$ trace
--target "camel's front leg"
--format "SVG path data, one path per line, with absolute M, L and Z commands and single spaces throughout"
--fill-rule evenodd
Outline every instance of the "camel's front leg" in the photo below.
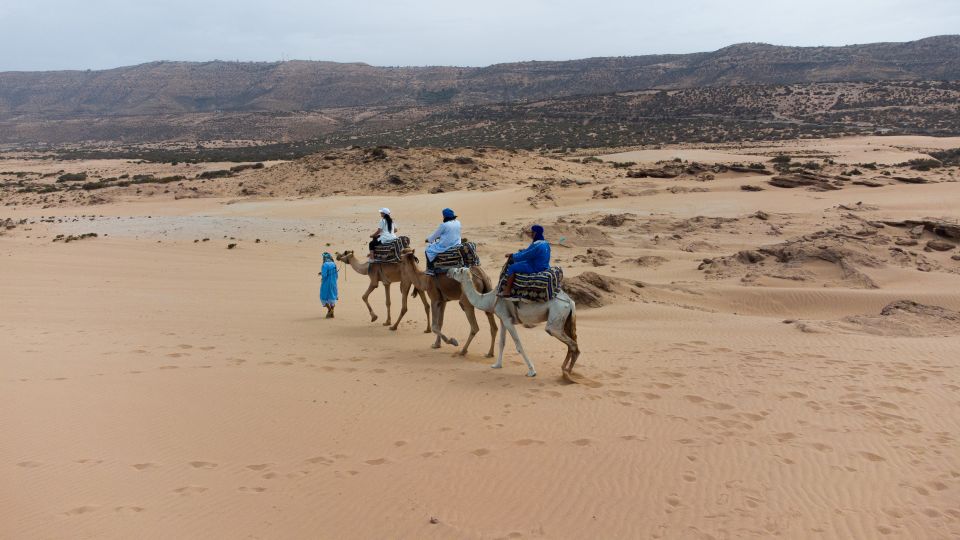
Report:
M 479 330 L 479 325 L 477 321 L 474 306 L 464 299 L 463 298 L 460 302 L 461 307 L 465 313 L 470 326 L 470 333 L 463 347 L 457 354 L 460 356 L 466 356 L 470 344 Z
M 368 300 L 370 295 L 377 287 L 377 283 L 373 282 L 369 286 L 365 293 L 363 294 L 362 299 L 368 309 L 369 313 L 371 317 L 371 322 L 375 322 L 378 318 Z
M 499 341 L 498 354 L 497 361 L 491 365 L 491 368 L 498 369 L 502 368 L 502 364 L 505 345 L 506 339 L 506 324 L 501 321 L 501 325 L 499 329 Z
M 403 317 L 407 311 L 407 298 L 408 294 L 411 284 L 407 283 L 401 283 L 400 287 L 401 293 L 401 309 L 396 322 L 389 329 L 393 331 L 396 331 Z
M 527 356 L 522 347 L 516 327 L 511 323 L 508 325 L 505 320 L 503 322 L 514 341 L 518 352 L 522 357 L 528 368 L 527 376 L 532 377 L 536 376 L 536 372 L 531 361 Z
M 489 350 L 486 356 L 488 358 L 492 358 L 494 355 L 494 343 L 496 339 L 497 333 L 497 328 L 496 319 L 493 313 L 485 312 L 487 317 L 490 328 L 491 337 L 491 341 Z
M 430 304 L 427 297 L 426 293 L 422 290 L 417 289 L 418 294 L 423 304 L 425 312 L 426 320 L 426 325 L 424 333 L 429 333 L 432 331 L 431 326 L 431 313 Z
M 391 321 L 392 317 L 391 308 L 391 283 L 384 283 L 386 302 L 386 307 L 388 315 L 386 322 L 383 323 L 383 326 L 391 326 L 392 322 Z

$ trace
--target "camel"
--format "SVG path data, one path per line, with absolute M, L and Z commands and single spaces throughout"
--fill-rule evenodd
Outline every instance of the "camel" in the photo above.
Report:
M 417 267 L 418 260 L 413 249 L 407 248 L 402 252 L 400 268 L 404 279 L 410 281 L 419 291 L 425 291 L 431 300 L 432 328 L 437 337 L 431 348 L 440 348 L 442 342 L 457 346 L 457 339 L 445 336 L 442 332 L 446 303 L 457 299 L 464 312 L 471 327 L 470 334 L 458 355 L 465 356 L 469 346 L 479 330 L 474 308 L 463 295 L 461 284 L 445 276 L 429 276 Z M 489 278 L 480 267 L 475 266 L 469 269 L 464 269 L 464 276 L 470 276 L 471 286 L 486 291 L 491 291 L 493 288 Z M 493 314 L 487 313 L 491 336 L 491 342 L 487 357 L 492 359 L 497 328 Z
M 407 294 L 413 282 L 403 279 L 399 263 L 370 263 L 358 260 L 353 251 L 349 250 L 342 253 L 335 253 L 336 260 L 349 264 L 357 273 L 369 276 L 370 283 L 362 298 L 371 316 L 371 322 L 375 322 L 378 318 L 368 301 L 369 295 L 377 288 L 380 283 L 384 284 L 386 297 L 387 319 L 383 326 L 390 326 L 390 330 L 396 331 L 407 310 Z M 396 282 L 400 282 L 402 304 L 401 310 L 395 323 L 391 327 L 391 302 L 390 285 Z M 431 318 L 430 307 L 424 290 L 415 288 L 412 294 L 419 296 L 424 306 L 427 322 L 424 333 L 432 332 L 430 322 Z
M 547 333 L 566 344 L 568 349 L 562 368 L 564 375 L 569 377 L 580 353 L 577 341 L 576 326 L 575 302 L 563 290 L 553 299 L 546 302 L 519 302 L 516 306 L 516 313 L 522 325 L 532 327 L 545 321 Z M 491 367 L 497 369 L 501 368 L 507 332 L 511 335 L 518 351 L 528 367 L 527 377 L 536 377 L 535 368 L 522 347 L 510 308 L 507 304 L 508 300 L 498 297 L 495 291 L 481 293 L 473 286 L 473 281 L 464 269 L 453 269 L 447 273 L 453 279 L 460 283 L 467 299 L 475 307 L 488 313 L 495 313 L 501 322 L 498 357 L 496 362 Z

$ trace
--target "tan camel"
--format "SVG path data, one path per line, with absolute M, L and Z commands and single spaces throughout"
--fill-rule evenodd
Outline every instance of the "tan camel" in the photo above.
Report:
M 461 284 L 446 276 L 429 276 L 417 267 L 418 260 L 413 249 L 408 248 L 403 251 L 400 265 L 404 280 L 410 280 L 419 291 L 425 291 L 430 298 L 432 317 L 432 328 L 437 337 L 432 348 L 440 348 L 442 342 L 457 346 L 457 340 L 443 335 L 442 331 L 446 302 L 457 300 L 464 312 L 470 325 L 470 334 L 462 348 L 457 354 L 466 355 L 468 348 L 479 329 L 474 308 L 462 293 Z M 475 266 L 468 270 L 474 287 L 486 292 L 493 290 L 490 279 L 480 267 Z M 491 343 L 486 357 L 493 357 L 494 343 L 496 338 L 497 326 L 493 314 L 487 313 L 491 336 Z
M 568 350 L 562 366 L 564 376 L 571 373 L 580 353 L 577 341 L 576 326 L 575 303 L 564 291 L 559 292 L 555 298 L 546 302 L 519 302 L 515 310 L 519 321 L 514 321 L 514 315 L 507 304 L 510 300 L 499 298 L 495 291 L 479 293 L 473 284 L 475 280 L 470 278 L 465 269 L 452 269 L 448 275 L 462 284 L 464 295 L 473 306 L 488 313 L 495 313 L 501 321 L 498 358 L 491 368 L 501 368 L 507 331 L 515 342 L 517 350 L 523 358 L 528 368 L 527 376 L 532 377 L 536 375 L 533 364 L 524 352 L 515 326 L 515 322 L 531 327 L 542 322 L 546 322 L 546 332 L 567 345 Z
M 370 283 L 362 298 L 371 316 L 371 322 L 376 321 L 378 317 L 374 312 L 368 300 L 369 295 L 382 283 L 384 284 L 386 299 L 387 319 L 383 326 L 390 326 L 390 330 L 396 330 L 407 310 L 407 300 L 412 281 L 403 279 L 399 263 L 369 263 L 360 260 L 349 250 L 342 253 L 336 253 L 336 260 L 347 263 L 358 273 L 369 277 Z M 401 309 L 396 322 L 391 327 L 391 299 L 390 284 L 400 282 L 401 298 L 402 302 Z M 419 296 L 423 304 L 427 320 L 425 333 L 431 333 L 431 312 L 427 297 L 423 290 L 414 288 L 413 295 Z

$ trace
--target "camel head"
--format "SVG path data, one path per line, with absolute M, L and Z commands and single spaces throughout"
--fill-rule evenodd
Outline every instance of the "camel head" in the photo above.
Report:
M 472 279 L 471 273 L 469 268 L 454 268 L 447 271 L 447 275 L 453 279 L 461 283 L 464 283 Z
M 419 258 L 415 254 L 415 248 L 406 248 L 401 251 L 401 255 L 403 258 L 407 258 L 411 260 L 415 263 L 419 263 Z
M 342 253 L 338 252 L 335 252 L 335 257 L 337 261 L 348 262 L 353 255 L 353 250 L 347 250 Z

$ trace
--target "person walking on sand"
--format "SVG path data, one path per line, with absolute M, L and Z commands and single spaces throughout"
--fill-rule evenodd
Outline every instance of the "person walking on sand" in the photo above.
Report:
M 394 241 L 398 238 L 396 234 L 398 230 L 394 222 L 389 208 L 382 208 L 379 210 L 381 218 L 377 230 L 370 235 L 371 240 L 368 245 L 369 248 L 368 259 L 371 263 L 374 258 L 374 250 L 376 246 L 386 244 Z
M 338 290 L 337 286 L 338 272 L 335 261 L 330 253 L 324 251 L 323 256 L 323 263 L 319 274 L 321 277 L 320 300 L 322 304 L 327 310 L 326 318 L 334 318 L 334 311 L 336 303 L 338 299 Z
M 461 243 L 461 225 L 454 211 L 449 208 L 444 208 L 442 212 L 443 221 L 433 233 L 427 237 L 426 241 L 428 245 L 425 250 L 427 258 L 427 274 L 433 275 L 433 263 L 437 255 Z

